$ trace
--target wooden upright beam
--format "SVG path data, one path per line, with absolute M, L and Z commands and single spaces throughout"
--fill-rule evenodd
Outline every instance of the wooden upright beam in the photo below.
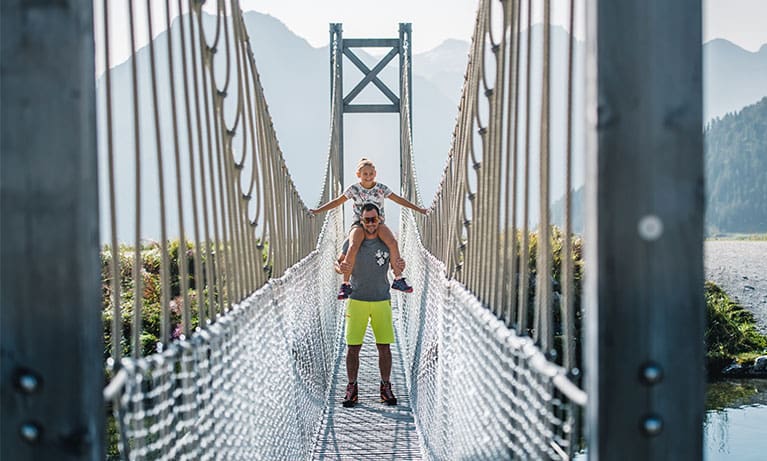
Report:
M 2 410 L 0 460 L 103 460 L 104 406 L 102 396 L 104 382 L 101 313 L 100 263 L 99 258 L 93 20 L 91 0 L 2 0 L 0 17 L 2 28 L 0 77 L 2 134 L 1 203 L 0 323 Z
M 598 107 L 591 107 L 589 116 L 596 122 L 592 134 L 590 171 L 595 175 L 588 193 L 590 207 L 587 250 L 587 338 L 586 384 L 589 397 L 587 416 L 590 460 L 702 460 L 702 427 L 704 412 L 704 343 L 705 302 L 703 295 L 703 178 L 701 48 L 701 2 L 697 0 L 604 0 L 587 3 L 590 85 L 590 101 L 598 100 Z

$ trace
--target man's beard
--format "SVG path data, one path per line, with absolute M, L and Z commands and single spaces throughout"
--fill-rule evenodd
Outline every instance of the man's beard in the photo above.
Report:
M 364 227 L 365 232 L 370 235 L 374 235 L 377 231 L 377 227 L 372 230 L 371 231 L 368 227 Z

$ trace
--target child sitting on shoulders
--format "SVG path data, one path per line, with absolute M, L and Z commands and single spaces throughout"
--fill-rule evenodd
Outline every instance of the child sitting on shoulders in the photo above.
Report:
M 379 236 L 389 249 L 391 265 L 395 276 L 392 288 L 408 293 L 413 291 L 412 287 L 408 285 L 401 273 L 395 266 L 394 262 L 400 259 L 398 244 L 391 230 L 384 223 L 384 199 L 388 198 L 402 206 L 407 207 L 423 214 L 427 214 L 427 209 L 418 206 L 391 191 L 390 187 L 375 181 L 376 175 L 376 170 L 372 161 L 363 157 L 357 164 L 356 172 L 359 182 L 351 185 L 340 196 L 316 209 L 308 210 L 314 215 L 338 207 L 349 199 L 353 200 L 353 210 L 354 218 L 349 237 L 349 246 L 344 260 L 353 268 L 357 252 L 362 242 L 365 238 L 364 230 L 361 221 L 361 210 L 364 204 L 371 203 L 377 206 L 380 212 Z M 349 274 L 345 274 L 343 282 L 338 293 L 338 299 L 347 299 L 352 291 Z

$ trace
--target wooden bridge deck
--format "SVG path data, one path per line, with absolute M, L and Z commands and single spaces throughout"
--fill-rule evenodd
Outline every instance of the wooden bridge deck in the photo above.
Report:
M 393 391 L 398 400 L 397 406 L 388 406 L 380 402 L 379 394 L 380 374 L 378 368 L 377 351 L 371 329 L 368 327 L 360 355 L 360 367 L 358 379 L 359 393 L 359 402 L 355 407 L 345 408 L 341 406 L 347 384 L 344 347 L 336 361 L 335 374 L 330 395 L 332 400 L 327 404 L 322 425 L 313 455 L 313 460 L 417 460 L 422 459 L 420 438 L 417 433 L 410 403 L 405 386 L 405 372 L 398 341 L 392 345 L 392 354 L 393 364 L 391 378 Z M 398 312 L 395 305 L 395 334 L 398 338 L 396 327 L 396 319 Z

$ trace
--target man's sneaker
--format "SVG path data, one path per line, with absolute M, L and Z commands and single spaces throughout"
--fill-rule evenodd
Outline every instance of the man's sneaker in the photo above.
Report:
M 358 399 L 358 386 L 356 382 L 354 383 L 349 383 L 346 388 L 346 392 L 345 397 L 342 403 L 343 407 L 353 407 L 357 403 Z
M 349 297 L 352 292 L 352 288 L 350 284 L 346 283 L 342 283 L 340 288 L 338 292 L 337 299 L 340 300 L 349 298 Z
M 381 402 L 385 403 L 388 405 L 397 405 L 397 400 L 392 391 L 391 383 L 387 381 L 386 382 L 382 381 L 380 387 Z
M 404 277 L 397 279 L 395 279 L 392 284 L 391 288 L 407 293 L 411 293 L 413 292 L 413 288 L 407 284 Z

